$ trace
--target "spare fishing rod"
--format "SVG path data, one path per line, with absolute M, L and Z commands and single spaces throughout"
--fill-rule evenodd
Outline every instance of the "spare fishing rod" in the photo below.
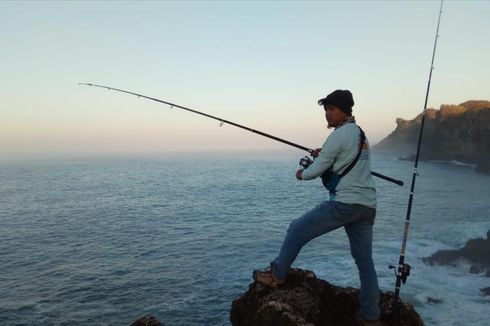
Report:
M 260 135 L 305 151 L 312 154 L 314 150 L 301 145 L 297 144 L 263 132 L 228 120 L 205 113 L 173 103 L 155 98 L 133 92 L 120 89 L 112 87 L 102 85 L 89 83 L 79 83 L 79 85 L 83 85 L 96 87 L 103 88 L 108 90 L 112 90 L 136 96 L 139 98 L 144 98 L 161 103 L 168 105 L 172 108 L 178 108 L 197 114 L 219 121 L 221 126 L 225 123 Z M 390 182 L 394 183 L 398 185 L 403 186 L 403 181 L 392 178 L 373 171 L 371 173 L 372 175 Z
M 418 165 L 420 154 L 421 146 L 426 115 L 427 106 L 431 83 L 432 73 L 434 69 L 434 63 L 437 44 L 439 36 L 439 30 L 442 13 L 443 0 L 441 0 L 438 20 L 432 55 L 431 64 L 427 86 L 423 111 L 417 146 L 416 156 L 415 159 L 408 204 L 402 244 L 396 276 L 395 297 L 393 313 L 394 318 L 393 323 L 394 325 L 400 324 L 400 298 L 399 300 L 401 284 L 405 284 L 410 273 L 411 266 L 405 262 L 406 248 L 411 215 L 416 178 L 418 174 Z M 390 268 L 395 268 L 394 266 L 390 266 Z

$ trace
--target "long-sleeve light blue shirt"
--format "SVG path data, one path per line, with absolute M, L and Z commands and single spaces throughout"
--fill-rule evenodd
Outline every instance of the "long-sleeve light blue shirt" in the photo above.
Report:
M 360 139 L 360 130 L 355 123 L 346 123 L 335 129 L 327 138 L 318 157 L 315 160 L 302 174 L 303 180 L 309 180 L 314 179 L 322 175 L 327 169 L 331 168 L 333 172 L 339 174 L 343 172 L 355 158 L 359 151 Z M 357 163 L 340 181 L 336 188 L 336 195 L 331 200 L 352 204 L 360 204 L 369 207 L 376 208 L 376 192 L 374 179 L 371 175 L 370 150 L 368 141 L 366 138 L 361 154 Z

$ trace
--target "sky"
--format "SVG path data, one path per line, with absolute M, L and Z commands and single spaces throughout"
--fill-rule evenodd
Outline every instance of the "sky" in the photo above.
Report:
M 372 143 L 377 143 L 396 128 L 396 118 L 411 119 L 423 111 L 440 3 L 436 1 L 181 1 L 40 2 L 1 1 L 0 6 L 0 150 L 0 158 L 35 155 L 71 154 L 158 153 L 182 151 L 259 150 L 263 151 L 298 150 L 251 133 L 216 121 L 133 96 L 77 84 L 82 82 L 106 85 L 140 93 L 201 111 L 263 131 L 307 147 L 320 147 L 330 132 L 326 127 L 323 111 L 316 101 L 336 89 L 349 89 L 355 97 L 354 115 Z M 428 105 L 437 109 L 442 104 L 457 104 L 470 100 L 490 100 L 490 1 L 445 1 L 443 10 Z

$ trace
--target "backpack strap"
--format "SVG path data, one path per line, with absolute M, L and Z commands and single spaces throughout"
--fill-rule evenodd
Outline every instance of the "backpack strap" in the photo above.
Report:
M 359 149 L 357 154 L 355 158 L 343 172 L 340 174 L 333 173 L 331 170 L 326 170 L 322 176 L 322 182 L 325 187 L 329 192 L 331 200 L 335 200 L 336 192 L 336 188 L 342 177 L 343 177 L 352 170 L 353 167 L 355 166 L 359 159 L 366 140 L 365 134 L 362 129 L 358 126 L 360 133 L 360 140 Z
M 365 134 L 362 129 L 358 126 L 358 127 L 360 131 L 360 135 L 361 141 L 360 140 L 359 150 L 355 158 L 349 165 L 340 175 L 340 177 L 344 177 L 347 173 L 351 171 L 351 169 L 355 166 L 359 159 L 362 152 L 362 150 L 364 146 L 366 137 L 365 138 Z

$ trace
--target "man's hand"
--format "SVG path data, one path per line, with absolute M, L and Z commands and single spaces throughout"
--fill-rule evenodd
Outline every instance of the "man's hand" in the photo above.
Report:
M 322 148 L 318 148 L 314 150 L 313 151 L 310 155 L 315 158 L 318 157 L 319 153 L 321 152 Z
M 296 178 L 299 180 L 303 180 L 302 175 L 303 169 L 301 169 L 297 171 L 296 174 Z

